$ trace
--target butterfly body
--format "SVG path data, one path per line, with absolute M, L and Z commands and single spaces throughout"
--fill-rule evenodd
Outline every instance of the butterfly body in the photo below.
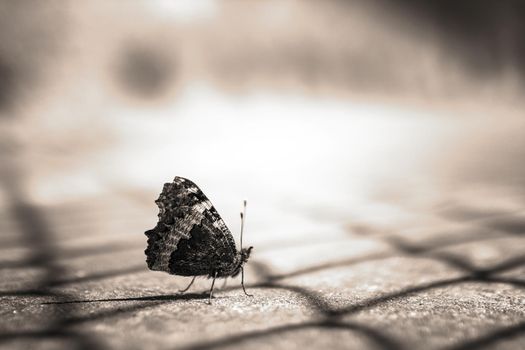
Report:
M 145 232 L 148 239 L 148 246 L 145 252 L 148 266 L 151 270 L 162 271 L 179 276 L 207 276 L 211 278 L 226 277 L 235 277 L 241 272 L 244 264 L 248 261 L 252 248 L 237 250 L 232 234 L 212 204 L 200 189 L 190 180 L 180 177 L 175 177 L 174 182 L 165 184 L 159 198 L 155 201 L 159 208 L 158 223 L 154 228 Z

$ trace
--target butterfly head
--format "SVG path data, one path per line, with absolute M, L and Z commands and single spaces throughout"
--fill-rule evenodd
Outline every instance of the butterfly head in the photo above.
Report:
M 241 257 L 241 265 L 247 262 L 250 256 L 251 252 L 253 248 L 251 245 L 249 248 L 242 248 L 240 253 Z
M 246 248 L 240 249 L 242 250 L 237 253 L 237 262 L 234 266 L 232 270 L 230 270 L 229 276 L 234 277 L 236 277 L 241 271 L 243 267 L 243 266 L 248 260 L 252 251 L 253 247 L 248 247 L 250 248 Z

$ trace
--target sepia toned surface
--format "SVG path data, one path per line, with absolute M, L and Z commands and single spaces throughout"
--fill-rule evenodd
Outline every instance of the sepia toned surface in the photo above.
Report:
M 513 2 L 397 1 L 197 1 L 191 5 L 183 1 L 94 2 L 50 1 L 0 1 L 0 349 L 212 349 L 216 348 L 271 349 L 361 348 L 370 349 L 521 349 L 525 347 L 525 125 L 523 110 L 523 5 Z M 178 293 L 191 279 L 147 270 L 144 232 L 156 224 L 158 209 L 154 202 L 165 183 L 177 176 L 189 177 L 207 195 L 238 241 L 242 200 L 248 199 L 244 244 L 255 246 L 246 268 L 246 288 L 254 297 L 244 296 L 239 278 L 217 282 L 212 305 L 206 304 L 211 280 L 199 278 L 186 294 Z

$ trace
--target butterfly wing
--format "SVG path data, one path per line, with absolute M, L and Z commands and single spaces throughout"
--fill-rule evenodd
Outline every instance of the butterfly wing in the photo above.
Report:
M 179 241 L 177 248 L 171 255 L 169 265 L 170 273 L 186 276 L 203 275 L 213 276 L 216 271 L 220 277 L 229 273 L 227 273 L 235 263 L 236 251 L 229 246 L 219 235 L 215 234 L 216 230 L 213 226 L 213 222 L 206 218 L 204 218 L 199 225 L 195 225 L 190 232 L 190 238 L 184 238 Z
M 159 208 L 159 221 L 154 229 L 150 230 L 145 233 L 148 238 L 148 246 L 145 251 L 147 258 L 148 267 L 153 270 L 164 271 L 169 273 L 188 276 L 209 274 L 213 267 L 230 265 L 234 262 L 236 254 L 235 243 L 230 231 L 209 200 L 199 188 L 191 181 L 177 176 L 172 183 L 165 183 L 162 192 L 156 202 Z

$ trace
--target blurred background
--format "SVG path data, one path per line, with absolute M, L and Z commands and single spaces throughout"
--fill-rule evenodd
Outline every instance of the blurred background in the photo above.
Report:
M 32 201 L 46 204 L 122 191 L 145 194 L 145 206 L 174 175 L 186 176 L 201 185 L 221 210 L 236 218 L 239 204 L 245 196 L 252 205 L 322 207 L 343 211 L 359 209 L 353 205 L 378 196 L 427 198 L 471 190 L 494 191 L 503 196 L 522 194 L 525 171 L 519 159 L 524 159 L 524 123 L 521 109 L 523 90 L 525 39 L 522 2 L 436 1 L 383 0 L 369 1 L 181 1 L 159 0 L 124 3 L 117 1 L 93 1 L 86 3 L 53 0 L 40 3 L 25 1 L 2 1 L 0 9 L 0 114 L 3 168 L 23 173 L 16 176 Z
M 207 194 L 237 238 L 242 199 L 249 200 L 245 240 L 255 247 L 255 255 L 284 271 L 307 259 L 320 258 L 316 253 L 283 256 L 264 252 L 264 247 L 283 245 L 292 240 L 340 238 L 361 228 L 404 229 L 417 222 L 423 225 L 440 225 L 433 215 L 443 218 L 522 212 L 525 206 L 525 124 L 523 109 L 525 82 L 525 4 L 520 1 L 451 1 L 374 0 L 280 1 L 212 0 L 62 1 L 0 0 L 0 203 L 4 259 L 9 265 L 21 261 L 47 266 L 45 284 L 63 269 L 54 256 L 31 252 L 31 248 L 93 247 L 114 253 L 123 240 L 137 251 L 132 266 L 144 266 L 145 230 L 154 227 L 158 210 L 154 203 L 164 183 L 179 175 L 193 180 Z M 361 249 L 359 244 L 351 245 L 334 255 Z M 81 277 L 87 262 L 69 272 Z M 32 281 L 34 277 L 13 284 L 14 289 Z M 513 224 L 523 230 L 523 220 Z

